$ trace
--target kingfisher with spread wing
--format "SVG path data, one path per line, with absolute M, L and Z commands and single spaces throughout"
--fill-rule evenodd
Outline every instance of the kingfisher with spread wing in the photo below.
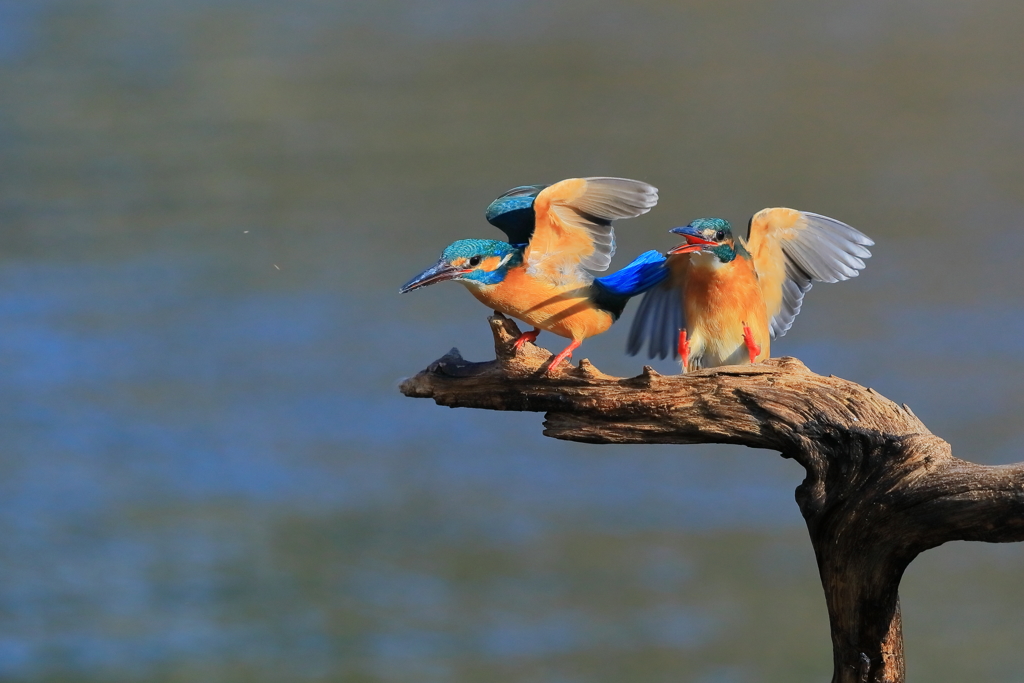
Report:
M 542 329 L 572 340 L 569 345 L 552 359 L 548 372 L 572 354 L 585 338 L 605 332 L 621 314 L 628 300 L 657 284 L 669 274 L 665 267 L 666 258 L 656 251 L 647 251 L 619 272 L 596 279 L 588 270 L 605 271 L 616 249 L 612 220 L 634 217 L 648 212 L 658 201 L 657 189 L 643 182 L 621 178 L 595 177 L 567 179 L 549 186 L 542 185 L 515 187 L 491 203 L 486 212 L 486 220 L 506 233 L 509 241 L 471 239 L 455 241 L 444 250 L 438 262 L 400 288 L 401 293 L 446 280 L 462 282 L 476 298 L 489 307 L 534 326 L 516 340 L 516 348 L 527 342 L 534 342 Z
M 790 328 L 813 281 L 836 282 L 857 276 L 870 252 L 873 240 L 845 223 L 821 215 L 784 208 L 768 208 L 751 217 L 746 239 L 733 234 L 729 221 L 718 218 L 702 218 L 670 231 L 683 236 L 686 242 L 668 251 L 667 267 L 672 274 L 645 294 L 630 331 L 626 352 L 635 356 L 647 341 L 649 357 L 680 356 L 684 371 L 717 366 L 761 362 L 769 357 L 771 340 L 783 336 Z

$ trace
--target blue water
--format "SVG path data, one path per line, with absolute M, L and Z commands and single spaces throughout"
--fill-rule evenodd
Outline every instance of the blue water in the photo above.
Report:
M 313 678 L 332 668 L 332 644 L 316 605 L 289 609 L 286 644 L 279 642 L 281 623 L 223 624 L 218 614 L 234 601 L 228 566 L 264 552 L 260 526 L 291 516 L 365 515 L 424 499 L 437 508 L 426 536 L 483 538 L 525 550 L 556 532 L 566 519 L 579 528 L 620 534 L 800 528 L 791 492 L 801 477 L 798 467 L 771 454 L 726 447 L 593 447 L 549 441 L 540 436 L 541 416 L 452 411 L 399 396 L 396 373 L 419 368 L 406 358 L 442 350 L 455 340 L 476 340 L 478 357 L 486 357 L 485 310 L 465 322 L 409 325 L 398 319 L 379 323 L 369 340 L 363 327 L 350 324 L 364 313 L 345 296 L 321 288 L 222 292 L 208 290 L 210 280 L 233 272 L 241 279 L 252 265 L 155 253 L 142 260 L 113 263 L 8 263 L 0 274 L 0 347 L 5 443 L 0 507 L 6 579 L 0 591 L 4 622 L 0 670 L 16 676 L 60 666 L 82 671 L 144 671 L 175 659 L 247 658 L 277 648 L 309 665 L 288 675 Z M 1002 365 L 1018 362 L 1000 310 L 923 307 L 873 327 L 870 341 L 827 338 L 815 343 L 793 341 L 792 350 L 813 368 L 870 377 L 885 393 L 910 400 L 918 413 L 956 436 L 1020 399 L 1017 384 L 1008 375 L 948 393 L 949 375 L 926 384 L 912 368 L 873 372 L 865 359 L 915 351 L 914 339 L 929 340 L 915 361 L 950 366 L 954 380 L 967 330 L 995 329 L 976 353 Z M 467 650 L 489 658 L 537 658 L 585 648 L 629 648 L 621 628 L 646 646 L 697 647 L 718 632 L 716 613 L 658 609 L 636 612 L 605 635 L 588 627 L 586 617 L 561 610 L 527 621 L 513 613 L 499 612 L 470 639 L 439 628 L 366 634 L 370 659 L 381 662 L 447 658 Z M 457 587 L 435 575 L 391 569 L 386 563 L 349 576 L 351 593 L 370 610 L 398 610 L 405 620 L 448 610 Z M 595 363 L 612 353 L 618 365 L 638 365 L 617 355 L 624 328 L 601 344 L 593 340 Z M 972 452 L 974 459 L 1000 461 L 1009 445 L 997 439 Z M 289 593 L 289 580 L 269 578 L 270 591 Z M 401 526 L 381 538 L 401 544 Z M 118 623 L 145 625 L 119 635 Z M 372 353 L 383 340 L 393 353 Z M 469 298 L 459 287 L 446 294 Z
M 827 616 L 793 492 L 804 472 L 774 453 L 729 447 L 614 447 L 562 443 L 542 437 L 542 415 L 450 410 L 399 395 L 398 384 L 455 345 L 471 360 L 492 357 L 485 310 L 456 284 L 396 294 L 454 238 L 498 236 L 481 218 L 488 201 L 508 187 L 587 173 L 638 176 L 662 188 L 657 210 L 619 227 L 619 265 L 645 250 L 673 244 L 666 230 L 701 215 L 721 215 L 737 223 L 762 206 L 784 204 L 838 216 L 875 237 L 875 254 L 860 279 L 813 288 L 791 333 L 772 348 L 904 402 L 961 457 L 988 464 L 1021 460 L 1023 220 L 1019 10 L 1009 1 L 923 7 L 794 2 L 732 5 L 535 2 L 96 2 L 0 2 L 0 540 L 0 678 L 14 681 L 661 681 L 822 681 L 831 663 Z M 1020 549 L 953 543 L 914 562 L 904 583 L 904 616 L 912 680 L 1013 680 L 1020 669 Z M 577 352 L 611 374 L 637 375 L 644 361 L 622 355 L 631 309 L 624 321 Z M 539 342 L 554 352 L 563 341 L 546 333 Z

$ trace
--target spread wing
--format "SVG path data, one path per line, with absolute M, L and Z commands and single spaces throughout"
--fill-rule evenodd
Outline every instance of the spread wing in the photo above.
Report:
M 863 259 L 870 258 L 868 247 L 875 243 L 864 234 L 840 221 L 822 215 L 786 208 L 769 208 L 756 213 L 750 220 L 746 246 L 753 259 L 771 322 L 771 337 L 782 337 L 791 326 L 813 281 L 834 282 L 855 277 L 865 266 Z
M 663 359 L 667 357 L 678 358 L 679 331 L 686 328 L 683 301 L 683 289 L 690 260 L 689 255 L 670 255 L 666 263 L 670 271 L 670 276 L 644 294 L 632 322 L 627 342 L 627 354 L 632 356 L 642 351 L 644 344 L 648 342 L 648 357 Z
M 597 271 L 606 270 L 616 249 L 612 220 L 634 217 L 646 213 L 658 202 L 657 189 L 640 181 L 618 178 L 596 177 L 564 180 L 548 187 L 539 193 L 533 203 L 535 218 L 534 231 L 524 255 L 527 266 L 532 273 L 559 281 L 578 278 L 580 266 Z

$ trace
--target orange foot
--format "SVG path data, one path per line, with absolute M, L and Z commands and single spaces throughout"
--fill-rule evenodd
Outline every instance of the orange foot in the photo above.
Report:
M 687 370 L 689 354 L 690 354 L 690 346 L 687 338 L 687 334 L 686 330 L 680 330 L 678 342 L 678 352 L 681 358 L 683 373 Z
M 563 360 L 572 358 L 572 351 L 580 346 L 583 341 L 574 339 L 568 347 L 567 347 L 553 358 L 548 368 L 549 373 L 553 371 Z
M 750 329 L 747 325 L 744 325 L 743 332 L 744 341 L 748 350 L 750 362 L 751 364 L 755 363 L 756 357 L 760 354 L 761 350 L 760 346 L 754 341 L 753 335 Z
M 517 352 L 526 342 L 535 343 L 538 336 L 541 330 L 540 328 L 534 328 L 532 331 L 523 333 L 514 341 L 514 348 Z

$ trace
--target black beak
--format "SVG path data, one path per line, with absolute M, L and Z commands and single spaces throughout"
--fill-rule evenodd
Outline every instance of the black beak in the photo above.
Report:
M 704 246 L 718 246 L 717 242 L 711 241 L 704 238 L 698 229 L 688 226 L 673 228 L 669 232 L 682 235 L 686 238 L 686 243 L 678 246 L 668 251 L 667 254 L 680 254 L 691 253 L 704 250 Z
M 438 263 L 423 272 L 412 279 L 399 289 L 399 293 L 405 293 L 421 287 L 448 280 L 454 279 L 463 273 L 468 271 L 456 268 L 440 260 Z

